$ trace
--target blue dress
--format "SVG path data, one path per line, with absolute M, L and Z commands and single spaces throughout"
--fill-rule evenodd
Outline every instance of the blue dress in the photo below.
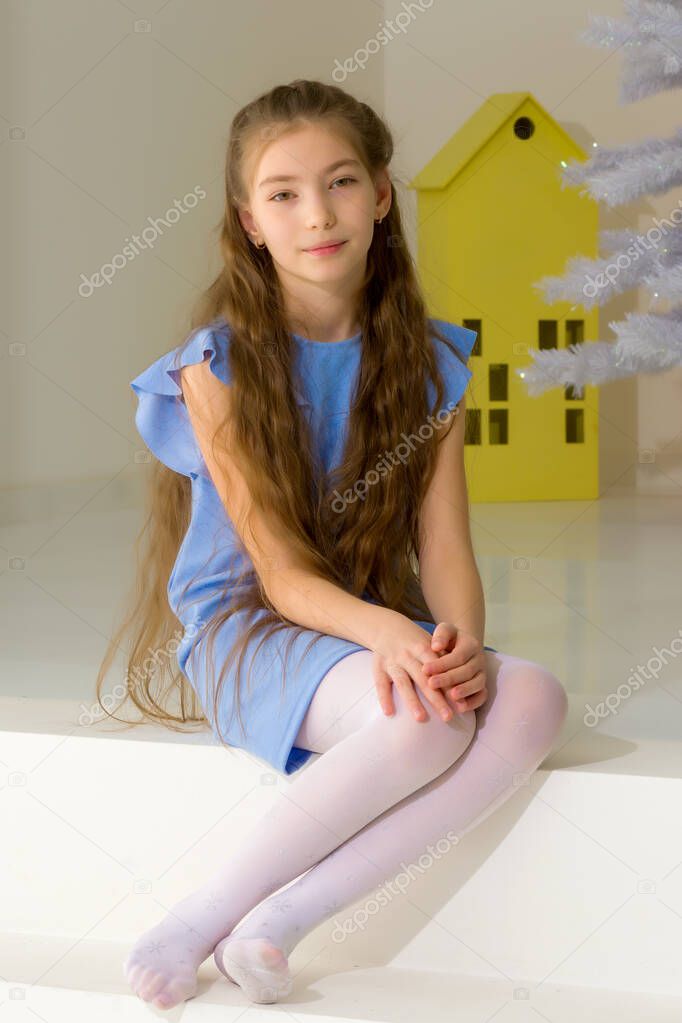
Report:
M 192 516 L 168 581 L 167 594 L 170 606 L 185 630 L 176 653 L 179 667 L 196 692 L 210 726 L 218 736 L 210 712 L 213 697 L 207 691 L 208 674 L 204 652 L 204 640 L 197 636 L 199 626 L 205 624 L 224 602 L 220 595 L 227 580 L 244 565 L 236 533 L 209 475 L 189 421 L 180 386 L 180 368 L 210 359 L 210 370 L 225 384 L 232 383 L 228 356 L 229 326 L 221 319 L 193 331 L 183 344 L 155 361 L 130 383 L 138 399 L 135 421 L 139 433 L 152 453 L 168 467 L 191 478 Z M 252 640 L 244 658 L 242 680 L 251 666 L 251 684 L 240 686 L 240 724 L 236 717 L 228 727 L 228 712 L 232 707 L 235 661 L 225 679 L 218 724 L 229 745 L 249 751 L 286 775 L 298 770 L 313 754 L 293 744 L 318 685 L 331 667 L 346 655 L 364 649 L 353 642 L 323 633 L 294 672 L 289 671 L 283 691 L 280 683 L 285 648 L 293 630 L 287 626 L 253 652 L 262 637 Z M 346 427 L 361 357 L 361 335 L 331 343 L 312 341 L 294 333 L 294 390 L 327 471 L 340 462 L 345 441 Z M 445 385 L 444 408 L 461 399 L 472 373 L 439 340 L 433 339 Z M 237 613 L 224 622 L 215 636 L 213 651 L 223 662 L 245 620 Z M 477 333 L 446 321 L 432 320 L 467 359 Z M 289 664 L 296 665 L 305 647 L 318 633 L 307 629 L 292 643 Z M 428 380 L 430 408 L 435 400 L 435 386 Z M 414 620 L 432 634 L 435 627 L 432 623 Z M 222 664 L 215 664 L 212 677 L 217 678 Z

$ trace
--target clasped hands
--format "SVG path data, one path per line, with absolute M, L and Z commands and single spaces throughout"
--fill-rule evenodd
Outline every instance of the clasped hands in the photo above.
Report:
M 434 689 L 441 689 L 454 708 L 460 713 L 479 707 L 487 700 L 485 651 L 475 637 L 458 629 L 453 625 L 442 622 L 437 625 L 431 640 L 431 650 L 441 655 L 435 660 L 425 662 L 422 669 L 428 680 L 429 686 Z
M 395 615 L 388 628 L 378 637 L 373 659 L 374 680 L 382 709 L 390 717 L 395 711 L 392 689 L 394 685 L 418 721 L 428 721 L 428 715 L 417 691 L 445 721 L 450 721 L 453 712 L 462 713 L 480 706 L 487 700 L 485 652 L 477 638 L 446 622 L 439 623 L 426 643 L 428 633 L 419 625 L 402 615 Z

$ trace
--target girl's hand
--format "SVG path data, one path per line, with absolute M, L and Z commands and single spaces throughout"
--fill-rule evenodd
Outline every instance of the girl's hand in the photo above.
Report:
M 396 686 L 418 721 L 428 721 L 428 716 L 416 690 L 420 690 L 424 697 L 444 720 L 451 720 L 453 712 L 440 689 L 433 689 L 422 669 L 424 662 L 432 658 L 431 637 L 427 631 L 413 622 L 406 616 L 398 613 L 391 618 L 387 629 L 381 633 L 373 650 L 373 671 L 375 684 L 382 709 L 389 716 L 394 713 L 392 686 Z
M 457 629 L 454 625 L 442 622 L 438 624 L 431 639 L 431 647 L 435 654 L 442 651 L 438 659 L 427 661 L 422 669 L 429 679 L 429 686 L 446 694 L 458 712 L 474 709 L 482 705 L 488 699 L 485 652 L 476 637 Z

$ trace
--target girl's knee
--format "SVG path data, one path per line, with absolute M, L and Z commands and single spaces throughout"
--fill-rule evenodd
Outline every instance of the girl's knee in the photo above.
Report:
M 565 687 L 551 671 L 541 664 L 530 661 L 518 661 L 511 669 L 515 676 L 515 685 L 522 688 L 526 691 L 525 703 L 528 711 L 536 717 L 555 722 L 558 729 L 563 723 L 568 712 L 568 697 Z
M 461 757 L 472 741 L 476 728 L 476 715 L 474 709 L 461 713 L 454 712 L 452 718 L 446 722 L 441 719 L 439 713 L 429 704 L 422 702 L 428 716 L 427 720 L 420 722 L 415 719 L 412 710 L 404 706 L 399 712 L 396 699 L 396 713 L 388 719 L 390 727 L 386 729 L 386 739 L 387 753 L 413 765 L 416 770 L 425 774 L 421 780 L 423 784 L 445 771 Z
M 543 704 L 556 718 L 559 723 L 563 723 L 568 712 L 568 696 L 565 688 L 559 679 L 550 671 L 541 665 L 536 665 L 535 677 L 536 692 Z

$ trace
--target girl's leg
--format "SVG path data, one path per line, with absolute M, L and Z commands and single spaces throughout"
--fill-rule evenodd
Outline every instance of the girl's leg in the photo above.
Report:
M 216 948 L 215 962 L 232 973 L 234 960 L 241 960 L 242 971 L 249 961 L 259 967 L 246 986 L 244 975 L 235 977 L 246 990 L 270 987 L 276 996 L 284 959 L 307 933 L 396 875 L 405 864 L 415 860 L 439 841 L 466 834 L 510 797 L 517 785 L 537 768 L 549 752 L 565 718 L 568 700 L 560 682 L 541 665 L 505 654 L 486 652 L 489 698 L 476 712 L 477 730 L 465 753 L 446 771 L 363 828 L 283 892 L 266 899 Z M 334 737 L 334 726 L 325 728 L 325 719 L 306 720 L 295 743 L 320 753 Z M 371 673 L 371 654 L 366 653 L 366 672 Z M 268 956 L 274 965 L 268 973 Z
M 281 791 L 240 848 L 231 851 L 218 872 L 197 891 L 173 906 L 166 917 L 138 940 L 124 964 L 124 975 L 137 995 L 160 1008 L 168 1008 L 196 994 L 196 971 L 222 938 L 261 900 L 302 874 L 387 809 L 444 772 L 463 753 L 472 738 L 475 726 L 474 710 L 445 722 L 434 714 L 419 723 L 405 704 L 396 699 L 396 714 L 388 718 L 380 708 L 371 670 L 366 670 L 368 651 L 362 650 L 346 656 L 325 675 L 310 704 L 308 716 L 324 733 L 324 754 L 298 773 L 286 791 Z

